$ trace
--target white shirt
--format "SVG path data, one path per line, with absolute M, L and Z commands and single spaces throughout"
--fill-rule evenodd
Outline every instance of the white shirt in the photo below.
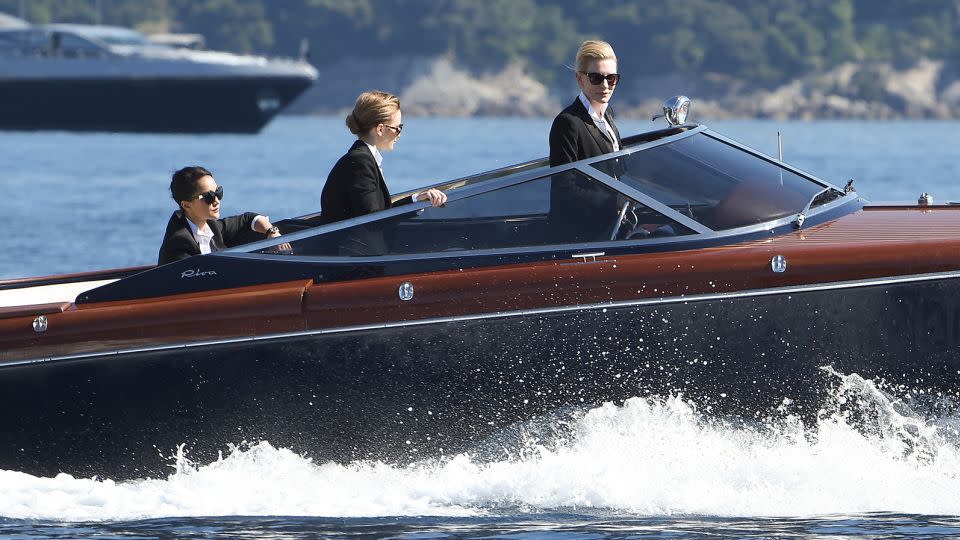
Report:
M 377 147 L 368 143 L 365 140 L 364 142 L 368 147 L 374 158 L 379 169 L 380 169 L 381 175 L 383 174 L 382 163 L 383 159 L 382 155 Z
M 579 95 L 579 99 L 588 112 L 592 120 L 597 127 L 607 133 L 612 143 L 614 152 L 620 150 L 620 146 L 617 138 L 612 126 L 607 123 L 604 117 L 598 114 L 592 106 L 590 102 L 583 92 L 581 91 Z
M 373 156 L 382 176 L 384 176 L 382 166 L 383 157 L 379 150 L 376 146 L 369 143 L 365 141 L 363 141 L 368 147 Z M 419 192 L 411 194 L 412 202 L 416 202 Z
M 208 224 L 204 222 L 202 230 L 188 218 L 187 222 L 193 235 L 199 246 L 201 254 L 207 254 L 211 252 L 211 242 L 214 237 L 214 235 Z M 258 221 L 265 220 L 269 222 L 269 216 L 257 215 L 251 223 L 251 229 L 256 232 L 256 225 Z

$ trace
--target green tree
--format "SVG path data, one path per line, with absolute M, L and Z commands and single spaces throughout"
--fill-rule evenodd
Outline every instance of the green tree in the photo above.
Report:
M 958 0 L 900 0 L 891 3 L 872 0 L 675 0 L 668 2 L 628 0 L 100 0 L 102 23 L 205 34 L 210 48 L 292 56 L 298 51 L 302 37 L 310 39 L 313 63 L 323 66 L 343 59 L 448 55 L 478 71 L 501 69 L 507 62 L 523 62 L 545 82 L 563 73 L 563 66 L 571 64 L 579 43 L 587 37 L 609 40 L 618 52 L 621 73 L 630 74 L 678 72 L 695 73 L 716 72 L 762 84 L 772 84 L 851 61 L 892 61 L 908 63 L 923 57 L 950 60 L 960 59 Z M 24 3 L 27 18 L 34 23 L 60 22 L 93 23 L 98 19 L 97 0 L 30 0 Z M 21 4 L 19 0 L 0 0 L 0 11 L 17 15 Z
M 231 50 L 243 53 L 268 52 L 273 46 L 273 28 L 266 16 L 263 0 L 169 0 L 173 12 L 174 30 L 205 34 L 208 45 L 212 48 Z

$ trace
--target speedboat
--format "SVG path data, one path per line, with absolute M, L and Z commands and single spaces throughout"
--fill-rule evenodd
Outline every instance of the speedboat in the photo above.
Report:
M 315 213 L 280 221 L 283 236 L 159 266 L 0 282 L 0 416 L 3 426 L 0 467 L 37 475 L 68 474 L 122 479 L 163 475 L 176 448 L 186 448 L 194 462 L 210 462 L 232 444 L 266 441 L 321 461 L 375 460 L 403 463 L 488 448 L 499 435 L 562 412 L 643 396 L 682 396 L 712 414 L 749 418 L 789 405 L 796 414 L 814 414 L 830 386 L 831 369 L 942 395 L 956 395 L 960 378 L 960 206 L 919 203 L 871 205 L 850 184 L 839 187 L 685 119 L 688 99 L 667 102 L 668 127 L 625 138 L 621 151 L 555 167 L 539 159 L 435 185 L 450 197 L 443 208 L 418 202 L 327 225 Z
M 0 26 L 0 129 L 199 133 L 220 132 L 257 133 L 277 114 L 314 83 L 318 72 L 304 60 L 272 58 L 170 46 L 151 42 L 141 33 L 122 27 L 73 24 L 31 25 L 23 23 Z

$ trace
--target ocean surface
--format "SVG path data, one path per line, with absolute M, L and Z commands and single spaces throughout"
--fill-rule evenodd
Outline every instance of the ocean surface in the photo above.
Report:
M 150 135 L 0 132 L 0 218 L 4 256 L 0 261 L 0 279 L 87 271 L 155 263 L 167 220 L 176 207 L 168 194 L 171 172 L 187 164 L 200 164 L 211 170 L 225 190 L 223 215 L 253 210 L 276 219 L 318 212 L 321 188 L 331 167 L 354 140 L 339 118 L 280 117 L 257 136 L 207 135 Z M 960 134 L 959 122 L 812 122 L 728 121 L 708 123 L 714 129 L 768 154 L 776 155 L 778 130 L 782 133 L 784 161 L 841 187 L 851 178 L 859 192 L 872 201 L 915 201 L 923 191 L 933 194 L 935 202 L 960 201 L 960 162 L 956 158 Z M 439 119 L 405 118 L 405 129 L 394 151 L 386 154 L 383 166 L 390 189 L 397 192 L 546 156 L 550 119 Z M 662 126 L 658 123 L 623 120 L 619 125 L 624 136 Z
M 188 453 L 171 457 L 169 477 L 117 483 L 108 478 L 38 477 L 0 469 L 0 537 L 39 538 L 487 538 L 800 537 L 960 537 L 960 403 L 942 403 L 933 411 L 909 403 L 912 388 L 893 392 L 855 375 L 838 373 L 836 391 L 813 425 L 788 414 L 750 424 L 708 416 L 680 396 L 634 399 L 578 411 L 564 441 L 531 441 L 523 453 L 498 462 L 479 461 L 466 454 L 399 467 L 377 462 L 316 463 L 264 441 L 238 441 L 235 450 L 213 463 L 192 463 Z M 0 221 L 3 225 L 0 279 L 94 270 L 154 263 L 166 221 L 175 207 L 167 192 L 171 172 L 189 163 L 207 166 L 225 189 L 224 214 L 253 210 L 278 219 L 317 211 L 325 174 L 353 141 L 340 118 L 280 117 L 257 137 L 0 132 Z M 915 201 L 922 191 L 932 193 L 936 202 L 960 201 L 960 165 L 956 159 L 960 122 L 818 122 L 724 121 L 708 125 L 767 154 L 776 154 L 778 130 L 782 133 L 784 160 L 840 187 L 853 178 L 858 191 L 871 201 Z M 406 128 L 394 152 L 385 155 L 384 174 L 394 192 L 545 156 L 550 119 L 404 119 Z M 645 121 L 621 121 L 624 136 L 658 126 Z

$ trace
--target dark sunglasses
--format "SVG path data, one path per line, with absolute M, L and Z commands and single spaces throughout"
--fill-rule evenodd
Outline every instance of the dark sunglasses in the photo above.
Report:
M 613 86 L 617 84 L 620 78 L 620 73 L 613 73 L 605 75 L 605 76 L 599 73 L 593 72 L 580 72 L 587 76 L 591 84 L 596 85 L 600 85 L 605 79 L 610 86 Z
M 398 135 L 402 132 L 404 125 L 405 124 L 401 123 L 397 125 L 399 126 L 392 126 L 387 124 L 383 124 L 384 126 L 396 131 Z
M 224 195 L 223 186 L 218 186 L 215 191 L 210 191 L 202 193 L 193 198 L 198 199 L 202 199 L 206 204 L 211 205 L 214 203 L 214 199 L 222 200 Z

